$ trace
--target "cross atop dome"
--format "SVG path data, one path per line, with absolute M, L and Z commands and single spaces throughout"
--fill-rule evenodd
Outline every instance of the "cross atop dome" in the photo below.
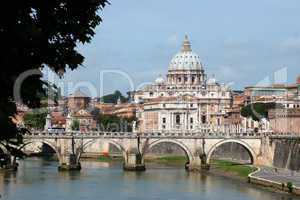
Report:
M 185 36 L 182 47 L 181 51 L 183 52 L 187 52 L 192 51 L 190 42 L 187 35 L 185 35 Z

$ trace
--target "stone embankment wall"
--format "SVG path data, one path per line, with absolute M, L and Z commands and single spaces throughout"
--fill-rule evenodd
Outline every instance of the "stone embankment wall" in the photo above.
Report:
M 290 169 L 291 170 L 299 171 L 300 169 L 300 140 L 298 139 L 288 139 L 284 140 L 280 139 L 282 140 L 273 140 L 274 144 L 273 144 L 275 148 L 273 161 L 273 165 L 274 167 Z

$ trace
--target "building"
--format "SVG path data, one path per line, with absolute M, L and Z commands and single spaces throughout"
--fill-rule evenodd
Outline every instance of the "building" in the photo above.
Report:
M 286 109 L 274 109 L 269 111 L 268 116 L 269 114 L 270 125 L 273 131 L 277 133 L 286 134 L 295 134 L 300 135 L 300 108 L 290 108 Z
M 114 108 L 115 108 L 113 114 L 119 117 L 124 118 L 132 118 L 136 116 L 136 111 L 138 107 L 138 104 L 128 103 L 119 103 L 121 104 L 116 104 Z
M 65 118 L 64 113 L 60 112 L 51 112 L 50 117 L 51 115 L 51 128 L 65 128 L 66 120 L 66 116 Z
M 66 129 L 70 131 L 72 129 L 71 127 L 73 122 L 77 120 L 79 123 L 79 131 L 84 132 L 94 130 L 98 129 L 97 128 L 97 123 L 92 114 L 86 110 L 84 109 L 82 109 L 74 113 L 68 114 L 66 122 Z
M 74 93 L 69 96 L 67 102 L 69 112 L 75 112 L 82 109 L 87 109 L 89 107 L 90 99 L 92 99 L 79 90 L 76 90 Z
M 137 131 L 179 131 L 184 130 L 197 131 L 201 130 L 206 131 L 219 131 L 224 130 L 224 119 L 226 115 L 226 110 L 230 108 L 232 104 L 232 91 L 228 86 L 218 83 L 214 77 L 208 79 L 205 72 L 204 67 L 198 55 L 192 51 L 190 43 L 186 35 L 183 43 L 181 51 L 174 56 L 169 64 L 168 71 L 166 78 L 159 76 L 154 83 L 149 85 L 138 91 L 133 92 L 133 99 L 135 103 L 144 105 L 137 110 L 138 126 Z
M 287 108 L 300 108 L 300 75 L 297 79 L 296 83 L 290 84 L 274 84 L 267 86 L 250 86 L 245 88 L 245 92 L 244 92 L 246 100 L 247 103 L 264 102 L 274 102 L 282 104 Z
M 136 116 L 136 111 L 140 106 L 139 104 L 131 103 L 122 103 L 119 100 L 117 104 L 111 103 L 99 103 L 95 104 L 95 107 L 99 109 L 102 114 L 107 115 L 115 115 L 122 118 L 132 118 Z

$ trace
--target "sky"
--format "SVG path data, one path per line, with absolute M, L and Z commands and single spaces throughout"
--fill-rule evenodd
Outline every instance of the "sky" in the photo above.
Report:
M 78 50 L 85 58 L 83 66 L 74 71 L 68 71 L 62 79 L 53 79 L 63 90 L 63 94 L 68 94 L 81 87 L 85 88 L 91 96 L 97 96 L 119 90 L 125 93 L 126 91 L 139 88 L 143 85 L 154 81 L 160 74 L 165 76 L 171 59 L 180 49 L 185 34 L 187 34 L 191 42 L 193 51 L 199 55 L 208 76 L 215 76 L 219 82 L 230 84 L 233 89 L 242 89 L 246 86 L 262 83 L 285 82 L 294 83 L 296 78 L 300 73 L 300 0 L 294 0 L 214 0 L 110 0 L 111 5 L 107 5 L 99 14 L 104 20 L 96 29 L 96 34 L 90 44 L 79 45 Z M 52 77 L 51 73 L 45 73 L 47 77 Z

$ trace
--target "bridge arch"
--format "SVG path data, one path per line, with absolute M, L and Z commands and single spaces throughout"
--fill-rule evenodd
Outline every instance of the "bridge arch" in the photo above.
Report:
M 144 149 L 142 153 L 143 156 L 153 147 L 156 145 L 160 144 L 161 143 L 170 143 L 178 145 L 185 153 L 187 157 L 189 162 L 193 160 L 193 155 L 189 148 L 182 142 L 178 140 L 174 139 L 159 139 L 149 143 Z
M 25 147 L 30 144 L 39 143 L 45 144 L 52 148 L 54 150 L 57 157 L 59 161 L 61 160 L 61 156 L 58 150 L 58 149 L 55 144 L 53 144 L 50 142 L 46 140 L 40 140 L 34 141 L 35 140 L 31 141 L 25 141 L 23 145 L 18 148 L 20 150 L 21 150 Z
M 81 157 L 82 153 L 84 153 L 87 148 L 91 145 L 98 141 L 99 140 L 104 141 L 103 139 L 90 139 L 89 141 L 85 142 L 80 150 L 77 154 L 77 159 L 78 163 Z M 105 139 L 105 143 L 106 142 L 108 142 L 108 143 L 113 145 L 119 149 L 122 153 L 123 154 L 123 158 L 125 158 L 125 156 L 126 152 L 124 147 L 119 143 L 113 140 L 109 139 Z
M 5 154 L 9 153 L 8 152 L 8 151 L 4 144 L 0 142 L 0 151 Z
M 213 145 L 209 150 L 207 156 L 207 164 L 210 164 L 211 157 L 213 153 L 216 149 L 218 147 L 226 143 L 236 143 L 242 145 L 248 153 L 250 157 L 252 165 L 253 163 L 254 165 L 255 161 L 256 155 L 254 150 L 253 150 L 251 146 L 245 142 L 241 140 L 235 139 L 225 139 Z

